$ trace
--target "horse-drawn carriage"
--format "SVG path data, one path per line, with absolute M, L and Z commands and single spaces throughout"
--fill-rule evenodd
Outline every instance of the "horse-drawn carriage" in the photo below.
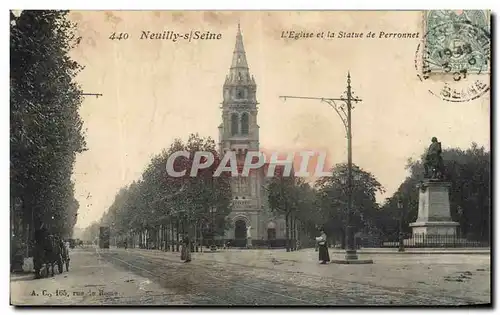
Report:
M 51 276 L 55 276 L 55 265 L 60 273 L 63 273 L 63 269 L 64 265 L 69 272 L 69 264 L 70 260 L 69 253 L 69 249 L 62 238 L 52 235 L 48 235 L 42 231 L 37 231 L 36 240 L 34 251 L 34 264 L 35 276 L 36 278 L 47 277 L 51 271 Z

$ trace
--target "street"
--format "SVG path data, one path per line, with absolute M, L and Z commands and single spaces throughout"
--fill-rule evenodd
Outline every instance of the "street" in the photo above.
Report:
M 405 10 L 360 12 L 336 10 L 241 10 L 237 11 L 167 10 L 32 10 L 20 8 L 9 11 L 10 69 L 9 204 L 10 304 L 17 306 L 167 306 L 172 305 L 195 306 L 433 306 L 492 305 L 491 251 L 493 244 L 491 150 L 491 10 Z
M 376 263 L 372 265 L 319 265 L 315 259 L 317 253 L 308 249 L 290 253 L 280 250 L 235 250 L 199 253 L 193 253 L 192 263 L 182 263 L 179 253 L 134 249 L 108 249 L 87 248 L 73 250 L 70 271 L 48 279 L 33 280 L 31 275 L 12 277 L 11 282 L 11 302 L 16 305 L 94 305 L 99 304 L 186 305 L 456 305 L 490 303 L 490 256 L 486 254 L 478 255 L 456 254 L 421 254 L 409 255 L 387 254 L 370 254 Z M 340 253 L 331 253 L 332 259 L 341 257 Z

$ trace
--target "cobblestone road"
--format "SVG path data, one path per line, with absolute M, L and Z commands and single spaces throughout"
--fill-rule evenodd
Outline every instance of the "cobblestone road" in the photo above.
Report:
M 306 258 L 315 255 L 307 252 L 286 253 L 273 251 L 265 252 L 227 252 L 195 254 L 192 262 L 186 265 L 180 261 L 178 253 L 168 253 L 156 251 L 136 250 L 128 251 L 118 250 L 100 253 L 106 259 L 145 276 L 145 270 L 158 278 L 163 286 L 175 290 L 184 290 L 195 295 L 194 303 L 245 305 L 251 304 L 266 305 L 278 304 L 313 305 L 453 305 L 473 304 L 489 302 L 489 264 L 485 265 L 484 261 L 488 261 L 488 255 L 471 261 L 460 255 L 454 255 L 445 259 L 432 255 L 405 259 L 400 256 L 379 255 L 376 265 L 359 265 L 355 266 L 333 265 L 320 265 Z M 406 273 L 416 280 L 408 282 L 408 278 L 397 276 Z M 298 255 L 306 256 L 305 260 L 292 259 Z M 377 281 L 380 276 L 393 281 Z M 439 274 L 440 279 L 432 279 L 433 275 Z M 414 277 L 415 271 L 419 273 L 421 277 Z M 291 260 L 279 259 L 290 256 Z M 377 272 L 386 273 L 376 277 Z M 418 269 L 412 271 L 412 265 Z M 474 273 L 467 270 L 473 268 Z M 457 264 L 457 259 L 463 260 Z M 425 268 L 424 275 L 421 268 Z
M 74 251 L 72 262 L 73 267 L 70 271 L 51 279 L 34 280 L 18 279 L 11 280 L 11 297 L 14 304 L 69 304 L 73 305 L 98 304 L 144 304 L 167 305 L 175 304 L 216 305 L 456 305 L 490 303 L 489 256 L 472 258 L 465 255 L 432 255 L 421 257 L 378 255 L 374 265 L 347 266 L 343 265 L 317 265 L 314 252 L 302 251 L 291 253 L 272 251 L 238 252 L 194 253 L 192 263 L 181 263 L 178 253 L 142 250 L 126 250 L 121 249 L 99 250 L 94 248 Z M 38 291 L 45 289 L 51 292 L 59 288 L 70 292 L 78 291 L 103 290 L 110 293 L 106 296 L 73 296 L 65 299 L 43 296 L 31 296 L 34 289 Z

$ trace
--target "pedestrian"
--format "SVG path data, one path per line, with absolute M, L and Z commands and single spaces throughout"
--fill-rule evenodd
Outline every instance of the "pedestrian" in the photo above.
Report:
M 191 249 L 189 237 L 187 232 L 183 238 L 183 243 L 181 251 L 181 260 L 184 260 L 185 263 L 187 263 L 191 261 Z
M 321 228 L 320 231 L 320 236 L 316 238 L 319 254 L 319 261 L 321 261 L 321 264 L 325 264 L 330 261 L 330 259 L 328 251 L 327 236 L 323 228 Z

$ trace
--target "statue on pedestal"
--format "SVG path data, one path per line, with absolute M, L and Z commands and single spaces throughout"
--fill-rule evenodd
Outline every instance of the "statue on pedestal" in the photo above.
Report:
M 425 180 L 418 184 L 419 194 L 418 215 L 417 220 L 409 225 L 412 229 L 412 233 L 415 244 L 419 244 L 423 247 L 427 246 L 426 240 L 426 236 L 430 236 L 439 245 L 444 247 L 455 244 L 459 223 L 453 221 L 451 217 L 449 190 L 451 186 L 450 182 L 446 181 L 445 174 L 445 169 L 442 154 L 441 144 L 434 136 L 424 159 L 425 175 L 424 173 Z
M 432 142 L 428 149 L 425 159 L 424 164 L 424 177 L 428 179 L 435 180 L 439 180 L 444 179 L 444 165 L 443 160 L 441 155 L 442 151 L 441 146 L 441 142 L 438 142 L 437 138 L 433 136 Z

